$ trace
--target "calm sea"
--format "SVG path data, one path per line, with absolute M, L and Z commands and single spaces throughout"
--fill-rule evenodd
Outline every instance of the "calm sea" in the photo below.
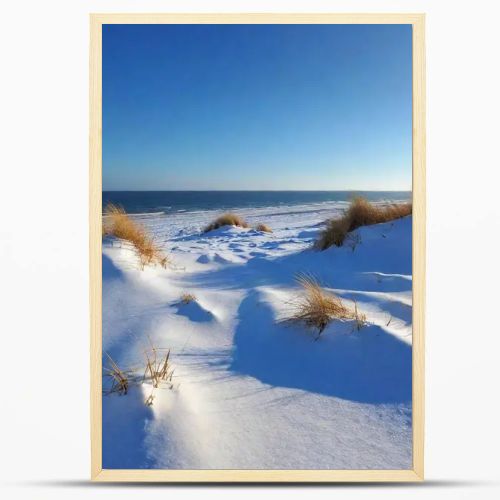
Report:
M 102 196 L 103 208 L 109 203 L 121 205 L 128 213 L 187 212 L 195 211 L 240 209 L 315 204 L 326 202 L 349 201 L 354 195 L 361 195 L 372 201 L 398 201 L 411 199 L 411 191 L 359 191 L 355 192 L 347 191 L 103 191 Z

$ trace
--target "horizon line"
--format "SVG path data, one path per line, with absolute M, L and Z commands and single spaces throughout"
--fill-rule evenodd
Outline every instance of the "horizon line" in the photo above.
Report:
M 412 188 L 408 189 L 286 189 L 282 190 L 276 189 L 102 189 L 101 192 L 412 192 Z

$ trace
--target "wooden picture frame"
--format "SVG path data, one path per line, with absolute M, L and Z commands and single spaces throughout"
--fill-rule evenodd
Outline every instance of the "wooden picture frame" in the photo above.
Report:
M 145 481 L 190 482 L 325 482 L 423 481 L 424 476 L 424 334 L 425 300 L 425 83 L 424 14 L 90 14 L 90 278 L 90 311 L 91 329 L 90 333 L 91 393 L 91 478 L 95 481 Z M 102 73 L 102 24 L 235 24 L 411 24 L 413 48 L 413 271 L 413 377 L 412 381 L 413 415 L 413 467 L 409 470 L 153 470 L 107 470 L 102 468 L 102 293 L 102 216 L 102 161 L 101 117 L 102 107 L 101 89 Z

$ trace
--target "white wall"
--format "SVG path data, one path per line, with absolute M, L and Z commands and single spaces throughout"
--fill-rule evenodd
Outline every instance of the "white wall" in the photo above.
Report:
M 279 498 L 338 493 L 343 498 L 386 497 L 492 498 L 499 494 L 498 484 L 489 482 L 498 477 L 499 445 L 500 328 L 498 323 L 500 218 L 499 189 L 499 75 L 498 2 L 492 1 L 286 1 L 111 1 L 47 0 L 3 3 L 0 32 L 1 62 L 0 236 L 1 355 L 0 469 L 8 499 L 23 496 L 38 498 L 130 497 L 145 494 L 154 498 L 174 494 L 173 489 L 149 488 L 143 493 L 135 488 L 85 486 L 89 471 L 87 212 L 88 56 L 88 12 L 235 11 L 294 11 L 427 12 L 428 125 L 428 253 L 426 475 L 430 484 L 406 489 L 356 487 L 340 491 L 316 488 L 309 491 L 272 489 Z M 212 488 L 207 491 L 182 489 L 174 495 L 202 494 L 208 498 L 232 498 L 236 493 L 233 489 Z M 262 490 L 246 489 L 236 494 L 250 499 Z

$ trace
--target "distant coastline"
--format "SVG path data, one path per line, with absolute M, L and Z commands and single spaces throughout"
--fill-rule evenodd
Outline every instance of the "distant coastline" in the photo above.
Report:
M 165 212 L 176 212 L 206 210 L 250 209 L 256 208 L 318 204 L 337 202 L 348 202 L 354 195 L 361 195 L 372 202 L 389 201 L 407 201 L 411 199 L 411 191 L 347 191 L 343 190 L 327 191 L 286 191 L 256 191 L 252 190 L 244 191 L 203 191 L 199 190 L 185 191 L 102 191 L 102 198 L 103 206 L 112 203 L 122 205 L 128 213 L 135 214 Z

